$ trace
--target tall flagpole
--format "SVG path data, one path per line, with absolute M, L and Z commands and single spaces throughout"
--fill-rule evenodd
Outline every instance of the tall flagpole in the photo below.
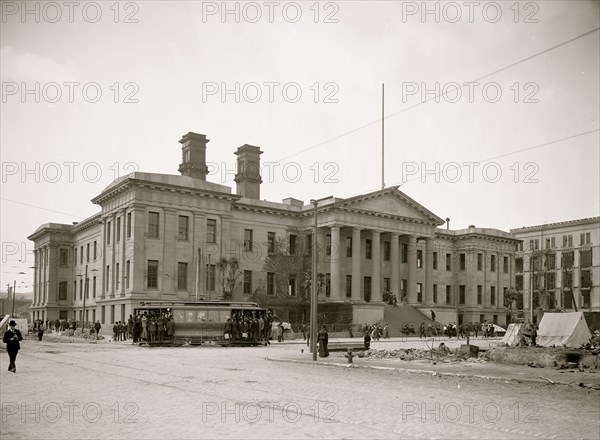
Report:
M 382 191 L 385 187 L 384 174 L 384 103 L 385 99 L 384 94 L 384 83 L 382 83 L 382 118 L 381 122 L 382 134 L 381 157 L 381 187 Z

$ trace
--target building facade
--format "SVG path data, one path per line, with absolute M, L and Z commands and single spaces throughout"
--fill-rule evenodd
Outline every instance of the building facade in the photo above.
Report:
M 216 299 L 225 295 L 218 263 L 223 258 L 236 257 L 243 277 L 232 292 L 232 300 L 249 300 L 256 292 L 275 296 L 275 274 L 265 270 L 265 259 L 272 253 L 275 240 L 284 239 L 290 254 L 298 252 L 296 244 L 312 235 L 314 220 L 314 205 L 290 197 L 281 203 L 260 200 L 260 147 L 245 145 L 237 149 L 236 193 L 229 187 L 207 181 L 206 152 L 208 140 L 204 134 L 188 133 L 181 138 L 183 160 L 179 167 L 180 175 L 135 172 L 116 180 L 91 201 L 100 207 L 100 213 L 74 225 L 44 224 L 28 237 L 35 245 L 34 297 L 31 318 L 44 320 L 69 319 L 96 321 L 106 324 L 125 319 L 141 301 L 154 299 L 169 300 Z M 505 322 L 504 294 L 515 282 L 515 254 L 519 240 L 507 232 L 476 227 L 454 231 L 440 228 L 444 221 L 394 186 L 345 199 L 332 197 L 317 201 L 318 243 L 323 245 L 318 260 L 318 271 L 324 274 L 326 285 L 318 301 L 351 304 L 353 323 L 375 322 L 383 318 L 383 294 L 388 293 L 428 314 L 434 310 L 440 322 Z M 286 283 L 288 296 L 299 295 L 302 280 L 291 277 Z
M 596 312 L 600 311 L 600 217 L 583 219 L 512 229 L 514 236 L 521 240 L 515 260 L 516 268 L 515 288 L 523 293 L 525 313 L 532 317 L 540 307 Z

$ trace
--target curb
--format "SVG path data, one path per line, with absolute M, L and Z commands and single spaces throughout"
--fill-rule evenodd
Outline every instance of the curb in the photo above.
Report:
M 392 371 L 433 376 L 467 378 L 472 378 L 484 380 L 497 381 L 516 383 L 531 383 L 549 385 L 557 385 L 572 386 L 573 382 L 554 381 L 550 382 L 548 380 L 529 378 L 521 378 L 490 376 L 485 375 L 467 374 L 447 372 L 442 372 L 431 370 L 427 370 L 369 365 L 346 364 L 330 362 L 319 362 L 290 359 L 280 359 L 265 357 L 267 361 L 287 363 L 294 363 L 301 364 L 354 369 L 357 368 L 379 370 Z

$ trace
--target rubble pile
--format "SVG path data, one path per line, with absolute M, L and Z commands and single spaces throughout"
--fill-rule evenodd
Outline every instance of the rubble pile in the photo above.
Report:
M 477 358 L 469 357 L 457 350 L 455 351 L 450 350 L 444 343 L 441 343 L 438 348 L 424 350 L 411 348 L 406 349 L 384 350 L 371 349 L 358 353 L 358 358 L 363 358 L 377 360 L 386 360 L 419 361 L 446 362 L 459 362 L 464 361 L 481 363 L 487 360 L 481 355 Z

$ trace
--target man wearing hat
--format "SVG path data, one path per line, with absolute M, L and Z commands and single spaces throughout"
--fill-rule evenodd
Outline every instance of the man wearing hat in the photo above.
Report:
M 16 327 L 16 323 L 13 319 L 9 323 L 9 329 L 5 332 L 3 337 L 3 341 L 6 345 L 7 352 L 8 352 L 10 361 L 8 371 L 13 371 L 11 372 L 16 373 L 16 367 L 15 363 L 18 352 L 20 348 L 20 343 L 18 342 L 23 340 L 21 333 Z

